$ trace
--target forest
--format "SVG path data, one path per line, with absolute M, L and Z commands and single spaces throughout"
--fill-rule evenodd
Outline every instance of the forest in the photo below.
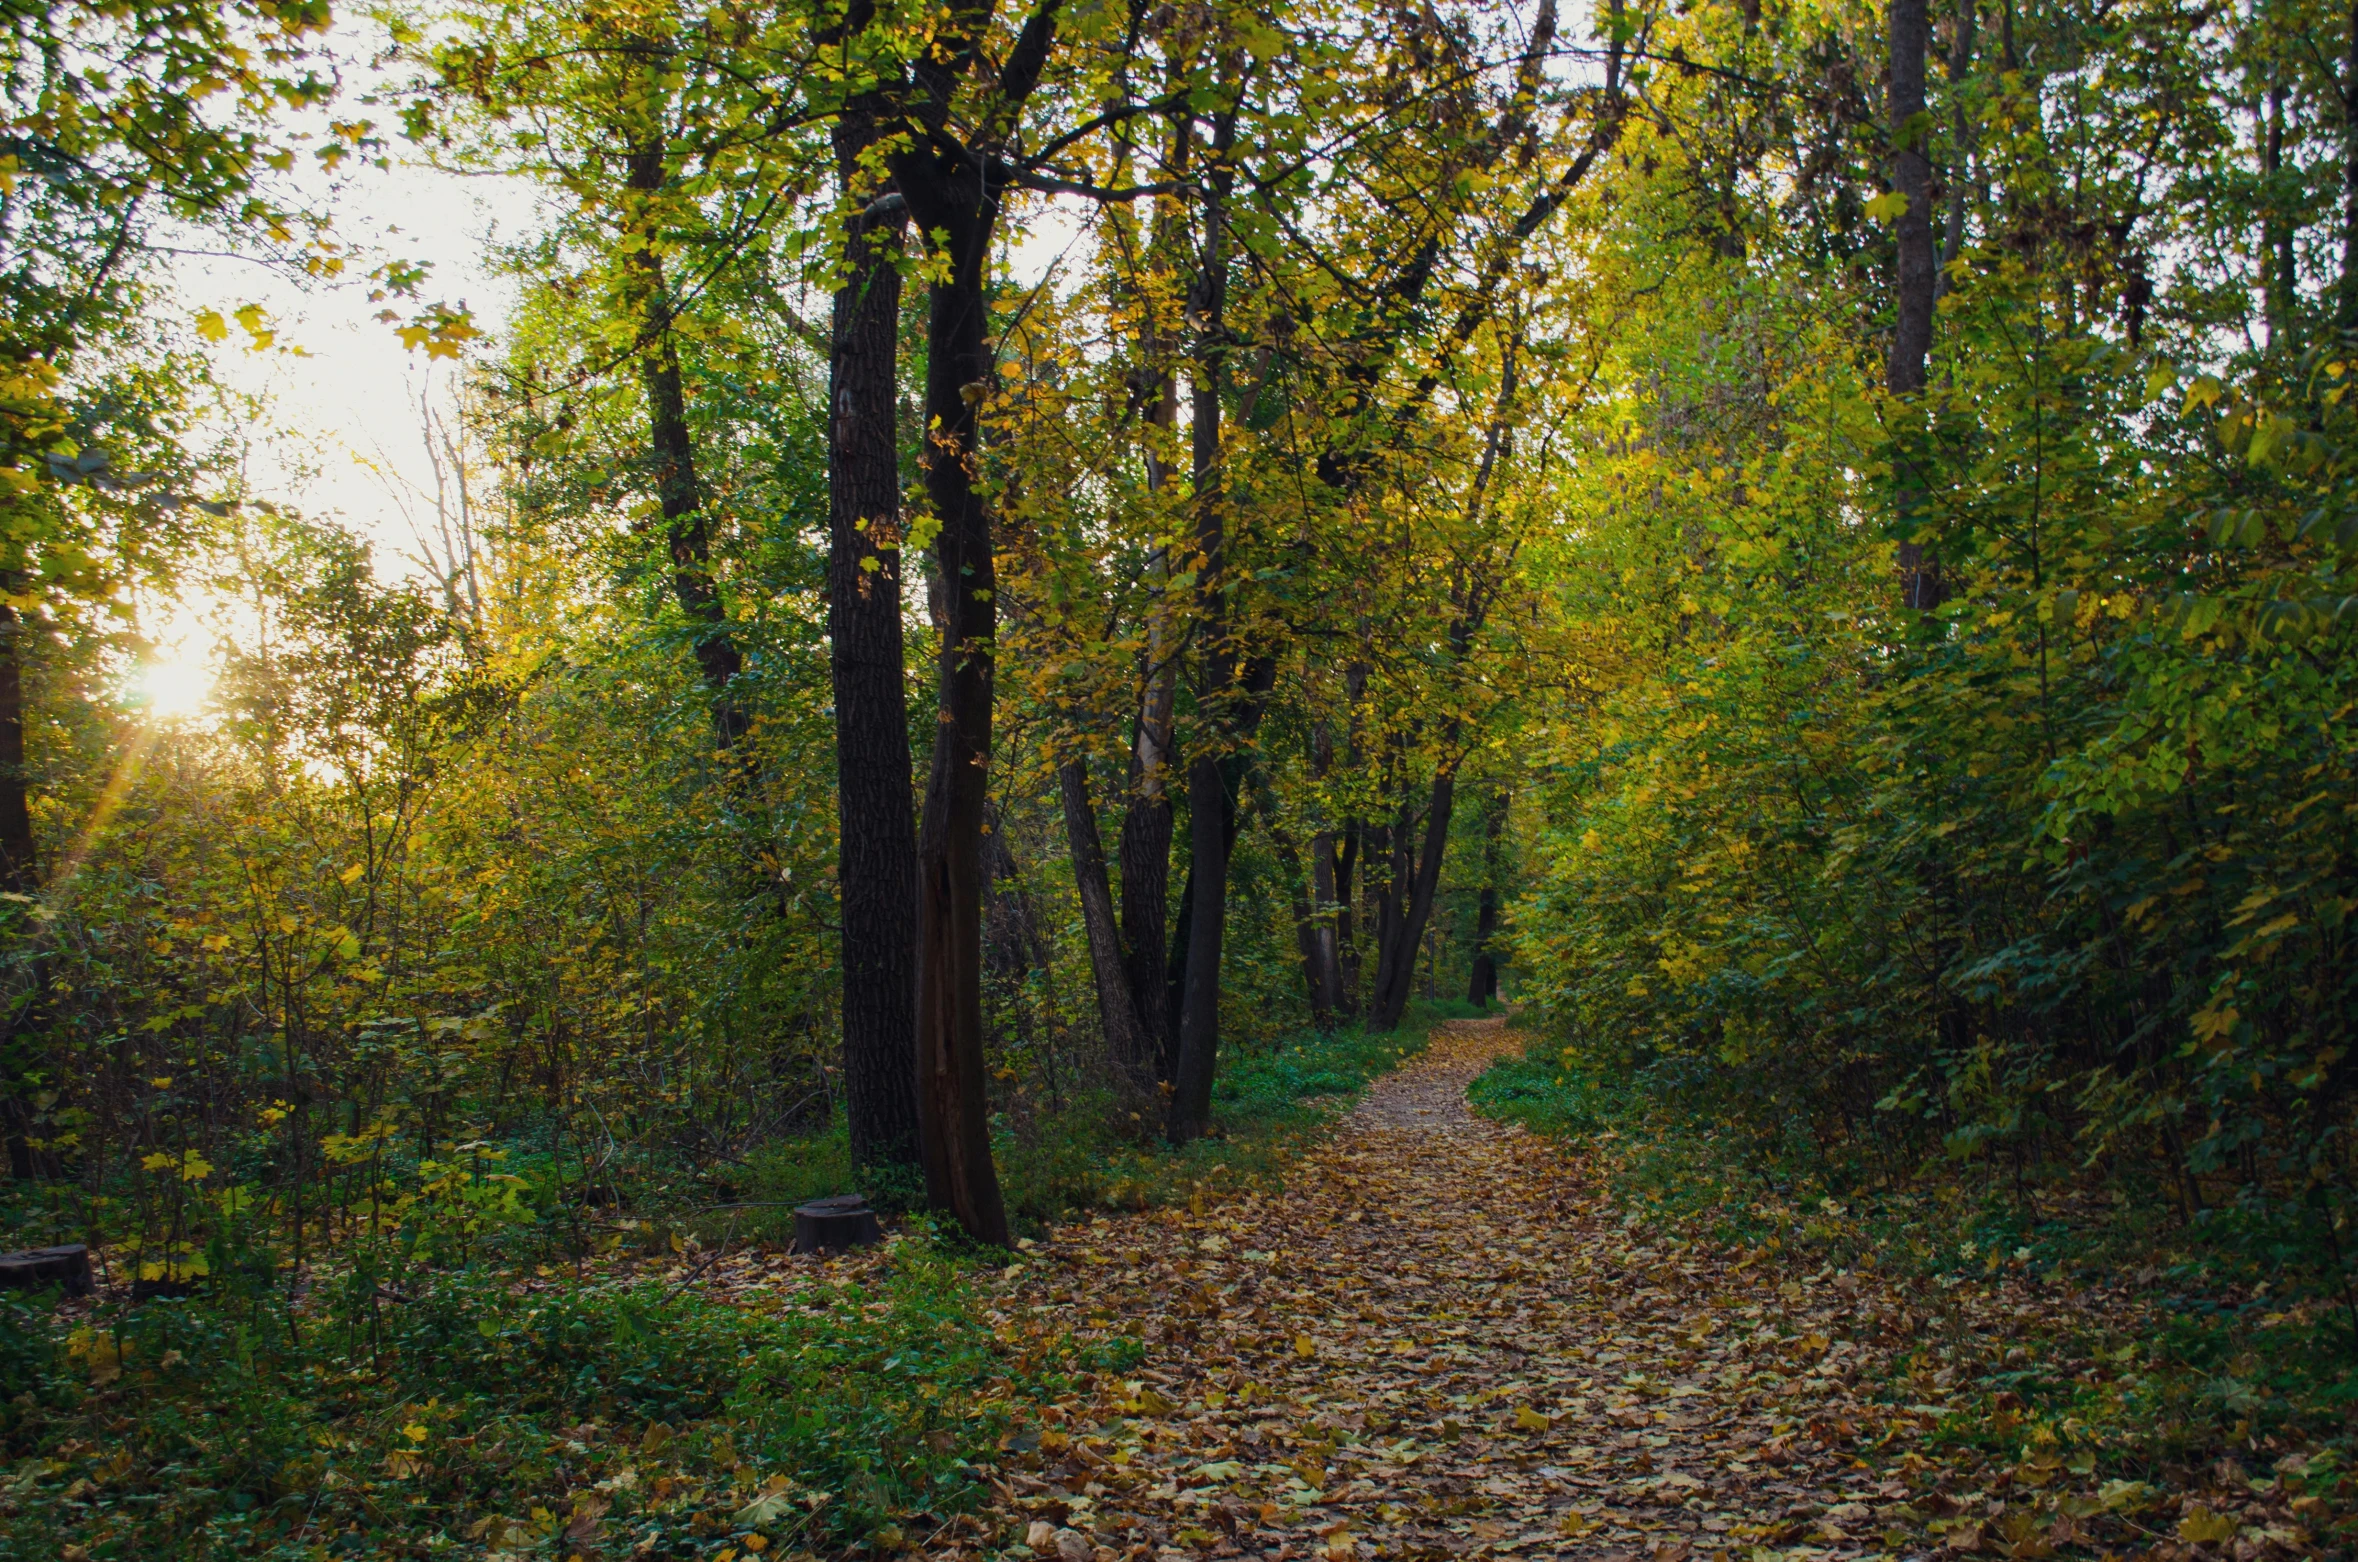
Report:
M 455 0 L 0 0 L 0 1222 L 0 1558 L 1319 1558 L 2285 1557 L 2358 1555 L 2358 1058 L 2358 8 L 2270 0 Z M 341 300 L 419 376 L 397 444 L 432 475 L 371 512 L 270 453 L 308 409 L 254 390 L 250 368 L 327 352 L 265 299 Z M 384 204 L 393 177 L 498 214 L 456 253 Z M 880 1244 L 805 1253 L 795 1207 L 854 1193 L 882 1220 Z

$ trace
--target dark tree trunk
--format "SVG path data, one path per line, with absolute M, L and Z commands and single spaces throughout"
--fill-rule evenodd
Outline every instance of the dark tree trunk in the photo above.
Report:
M 1493 789 L 1485 802 L 1483 875 L 1478 894 L 1474 948 L 1469 981 L 1468 1002 L 1484 1008 L 1499 994 L 1498 967 L 1491 945 L 1499 929 L 1502 873 L 1501 848 L 1509 812 L 1509 797 L 1502 788 Z
M 1144 1132 L 1155 1102 L 1157 1078 L 1153 1041 L 1139 1024 L 1113 904 L 1097 818 L 1089 790 L 1085 760 L 1077 756 L 1063 761 L 1058 770 L 1060 799 L 1091 961 L 1100 1019 L 1119 1108 Z
M 1408 862 L 1408 846 L 1414 835 L 1413 820 L 1405 811 L 1395 834 L 1394 852 L 1395 872 L 1408 878 L 1405 886 L 1395 886 L 1390 898 L 1393 909 L 1391 935 L 1380 949 L 1375 991 L 1370 1007 L 1370 1028 L 1385 1033 L 1398 1027 L 1412 994 L 1415 960 L 1428 923 L 1440 879 L 1454 799 L 1454 763 L 1446 764 L 1434 777 L 1424 813 L 1422 839 L 1413 867 Z
M 19 936 L 29 935 L 37 924 L 26 912 L 40 888 L 29 805 L 22 662 L 25 624 L 16 609 L 0 604 L 0 891 L 26 898 L 5 911 L 5 923 Z M 0 1136 L 5 1143 L 12 1177 L 21 1180 L 33 1178 L 41 1171 L 31 1147 L 31 1110 L 26 1079 L 34 1060 L 27 1055 L 27 1036 L 41 979 L 30 949 L 22 946 L 9 951 L 8 969 L 0 974 L 0 1002 L 7 1005 L 0 1019 Z M 11 576 L 5 584 L 21 589 L 21 579 Z
M 674 597 L 683 614 L 696 626 L 694 656 L 709 695 L 718 745 L 731 756 L 748 729 L 747 717 L 728 687 L 743 665 L 711 567 L 710 535 L 702 505 L 672 321 L 672 307 L 661 256 L 651 232 L 640 235 L 649 242 L 639 250 L 642 332 L 641 381 L 649 422 L 652 476 L 662 519 Z M 659 143 L 632 152 L 626 182 L 632 191 L 652 198 L 665 183 L 665 151 Z
M 984 271 L 997 196 L 967 189 L 980 181 L 963 170 L 937 170 L 930 157 L 904 155 L 895 161 L 920 165 L 896 170 L 922 231 L 945 235 L 950 275 L 930 288 L 926 485 L 939 525 L 935 553 L 945 612 L 938 671 L 938 721 L 918 849 L 917 1069 L 921 1139 L 930 1202 L 953 1215 L 975 1239 L 1004 1246 L 1007 1225 L 989 1147 L 981 1001 L 981 841 L 992 731 L 996 604 L 991 522 L 968 465 L 977 449 L 975 405 L 963 388 L 988 381 L 990 362 L 984 343 Z
M 1327 926 L 1316 896 L 1314 875 L 1306 870 L 1300 845 L 1284 824 L 1266 781 L 1256 774 L 1255 805 L 1285 870 L 1291 911 L 1313 1025 L 1322 1032 L 1333 1029 L 1338 999 Z
M 1175 1067 L 1176 1004 L 1164 1000 L 1166 951 L 1170 935 L 1169 878 L 1174 819 L 1171 763 L 1179 656 L 1166 604 L 1148 620 L 1142 690 L 1118 850 L 1124 966 L 1139 1031 L 1150 1044 L 1159 1081 L 1168 1083 Z M 1169 340 L 1156 323 L 1157 300 L 1150 295 L 1140 301 L 1147 315 L 1140 348 L 1147 378 L 1139 389 L 1146 402 L 1148 423 L 1158 436 L 1169 436 L 1177 424 L 1177 383 L 1166 360 Z M 1156 236 L 1149 247 L 1159 270 L 1184 240 L 1184 206 L 1170 199 L 1158 204 Z M 1177 118 L 1165 164 L 1175 175 L 1187 169 L 1191 156 L 1194 119 L 1189 113 Z M 1149 436 L 1144 477 L 1149 494 L 1160 494 L 1171 475 L 1153 436 Z M 1168 549 L 1158 552 L 1152 567 L 1158 578 L 1168 580 Z
M 1119 848 L 1123 966 L 1138 1028 L 1156 1062 L 1157 1079 L 1168 1081 L 1174 1060 L 1171 1043 L 1175 1028 L 1166 1015 L 1164 1002 L 1166 941 L 1170 935 L 1169 888 L 1170 856 L 1174 827 L 1169 761 L 1175 669 L 1166 654 L 1165 665 L 1151 668 L 1140 714 Z
M 843 283 L 834 296 L 828 433 L 830 464 L 829 622 L 838 783 L 843 1059 L 847 1131 L 855 1167 L 916 1167 L 920 1163 L 915 1045 L 916 841 L 905 687 L 899 466 L 895 424 L 897 337 L 902 288 L 897 262 L 903 218 L 897 206 L 887 216 L 850 218 Z M 865 110 L 851 110 L 833 132 L 843 195 L 856 213 L 873 193 L 860 187 L 859 157 L 874 138 L 873 120 Z
M 1315 1019 L 1323 1012 L 1327 1017 L 1318 1021 L 1322 1029 L 1350 1012 L 1340 955 L 1338 921 L 1341 914 L 1336 855 L 1336 835 L 1330 826 L 1313 832 L 1308 853 L 1307 892 L 1310 916 L 1300 933 L 1307 982 Z M 1313 723 L 1310 740 L 1310 765 L 1313 781 L 1323 782 L 1333 767 L 1333 743 L 1328 725 L 1322 720 Z
M 22 660 L 23 620 L 15 609 L 0 603 L 0 890 L 12 895 L 35 896 L 39 888 L 26 765 Z M 20 583 L 12 578 L 7 584 L 14 587 Z
M 1962 256 L 1973 145 L 1972 127 L 1967 111 L 1964 84 L 1972 65 L 1977 21 L 1977 0 L 1959 0 L 1947 73 L 1952 102 L 1953 163 L 1948 177 L 1947 212 L 1935 283 L 1936 301 L 1949 288 L 1949 267 Z
M 2265 314 L 2270 349 L 2282 349 L 2290 339 L 2297 293 L 2294 210 L 2297 197 L 2284 188 L 2283 151 L 2287 91 L 2281 82 L 2272 85 L 2267 96 L 2262 152 L 2265 193 L 2263 199 L 2263 258 Z
M 1925 99 L 1928 28 L 1927 0 L 1889 0 L 1887 16 L 1889 49 L 1888 117 L 1892 149 L 1892 188 L 1906 203 L 1896 222 L 1895 322 L 1887 363 L 1887 390 L 1914 403 L 1924 390 L 1935 303 L 1937 264 L 1930 213 L 1929 121 Z M 1898 413 L 1904 424 L 1894 446 L 1894 475 L 1903 597 L 1908 605 L 1922 611 L 1937 606 L 1943 590 L 1937 566 L 1916 533 L 1924 518 L 1929 446 L 1913 423 L 1918 413 L 1911 407 Z
M 1004 189 L 1000 164 L 954 142 L 949 128 L 951 97 L 976 52 L 943 33 L 912 66 L 911 133 L 890 157 L 891 170 L 919 230 L 936 246 L 941 273 L 929 286 L 923 475 L 938 529 L 933 558 L 942 600 L 937 727 L 918 845 L 917 1063 L 920 1135 L 930 1203 L 952 1214 L 975 1240 L 1004 1246 L 1008 1227 L 989 1144 L 981 987 L 982 844 L 992 741 L 996 604 L 993 522 L 979 487 L 979 409 L 995 378 L 988 342 L 987 265 Z M 998 96 L 1011 113 L 1036 85 L 1054 38 L 1055 0 L 1042 0 L 999 71 Z M 953 31 L 973 39 L 988 20 L 987 4 L 960 8 Z
M 2352 0 L 2346 20 L 2345 54 L 2340 85 L 2344 122 L 2342 217 L 2343 256 L 2336 311 L 2336 327 L 2346 334 L 2358 330 L 2358 0 Z
M 1227 501 L 1221 455 L 1223 392 L 1226 375 L 1225 306 L 1229 266 L 1225 200 L 1233 176 L 1225 156 L 1233 140 L 1236 112 L 1232 106 L 1216 124 L 1204 197 L 1201 259 L 1189 311 L 1198 334 L 1190 378 L 1192 489 L 1197 570 L 1197 702 L 1205 730 L 1187 767 L 1190 823 L 1189 924 L 1169 1132 L 1178 1144 L 1207 1132 L 1218 1043 L 1218 1005 L 1228 859 L 1234 836 L 1233 800 L 1219 743 L 1232 722 L 1237 653 L 1229 641 L 1225 570 Z

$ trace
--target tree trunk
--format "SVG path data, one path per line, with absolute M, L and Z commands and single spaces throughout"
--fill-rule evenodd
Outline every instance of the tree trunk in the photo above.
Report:
M 2283 170 L 2283 148 L 2287 91 L 2280 81 L 2268 90 L 2262 148 L 2263 176 L 2263 288 L 2268 347 L 2280 351 L 2291 338 L 2297 293 L 2293 201 L 2287 198 Z
M 1468 1002 L 1484 1008 L 1499 992 L 1497 964 L 1491 945 L 1500 924 L 1501 847 L 1511 804 L 1504 788 L 1493 788 L 1485 802 L 1483 875 L 1478 894 L 1474 948 L 1469 981 Z
M 1312 918 L 1303 932 L 1306 981 L 1312 996 L 1314 1020 L 1323 1006 L 1328 1016 L 1321 1029 L 1350 1012 L 1340 955 L 1338 920 L 1343 913 L 1338 894 L 1336 835 L 1330 826 L 1316 830 L 1310 841 L 1307 888 Z M 1313 782 L 1323 782 L 1332 770 L 1333 748 L 1331 733 L 1325 720 L 1313 722 L 1310 739 L 1310 765 Z
M 1153 1041 L 1139 1023 L 1111 895 L 1097 818 L 1089 791 L 1085 759 L 1078 756 L 1066 759 L 1058 769 L 1059 790 L 1069 849 L 1088 943 L 1098 1007 L 1118 1105 L 1143 1131 L 1155 1103 L 1157 1078 Z
M 1164 997 L 1166 951 L 1170 934 L 1168 890 L 1174 814 L 1170 793 L 1178 658 L 1166 603 L 1148 619 L 1143 684 L 1119 846 L 1124 964 L 1139 1031 L 1150 1043 L 1160 1081 L 1168 1082 L 1175 1067 L 1175 1004 L 1167 1015 Z M 1157 444 L 1177 428 L 1177 382 L 1164 359 L 1167 341 L 1155 322 L 1156 298 L 1150 294 L 1140 300 L 1147 313 L 1140 351 L 1150 378 L 1141 388 L 1149 406 L 1145 482 L 1149 494 L 1162 494 L 1171 476 Z M 1148 251 L 1159 259 L 1180 246 L 1184 229 L 1183 204 L 1167 198 L 1157 202 L 1157 231 Z M 1178 115 L 1165 165 L 1176 177 L 1188 167 L 1192 145 L 1193 114 Z M 1168 549 L 1160 549 L 1148 566 L 1155 579 L 1168 580 Z
M 2358 331 L 2358 0 L 2352 0 L 2346 22 L 2347 32 L 2340 90 L 2344 115 L 2343 178 L 2343 254 L 2336 313 L 2336 327 L 2343 333 Z
M 1421 847 L 1404 893 L 1396 889 L 1393 935 L 1379 951 L 1379 964 L 1369 1021 L 1371 1029 L 1385 1033 L 1398 1027 L 1412 992 L 1415 959 L 1429 919 L 1441 872 L 1453 805 L 1455 764 L 1447 762 L 1432 780 L 1426 809 Z M 1412 821 L 1405 814 L 1397 830 L 1394 858 L 1401 867 L 1407 867 L 1407 846 L 1412 833 Z
M 28 913 L 40 888 L 29 805 L 22 667 L 23 619 L 15 609 L 0 603 L 0 891 L 24 898 L 0 913 L 0 923 L 27 942 L 38 925 Z M 26 1038 L 42 979 L 30 949 L 21 945 L 12 953 L 0 998 L 7 1006 L 0 1028 L 0 1139 L 5 1142 L 11 1176 L 22 1181 L 36 1176 L 41 1169 L 31 1147 L 32 1108 L 27 1098 L 26 1077 L 34 1060 L 26 1054 Z M 21 578 L 11 575 L 5 585 L 21 590 Z
M 1964 83 L 1972 65 L 1977 19 L 1977 0 L 1959 0 L 1948 67 L 1948 79 L 1952 102 L 1953 163 L 1948 180 L 1946 221 L 1935 282 L 1936 302 L 1950 287 L 1949 268 L 1962 255 L 1973 144 L 1972 127 L 1966 110 Z
M 1895 324 L 1887 364 L 1887 389 L 1897 398 L 1917 401 L 1925 386 L 1938 272 L 1930 216 L 1930 164 L 1925 150 L 1930 127 L 1925 105 L 1928 16 L 1926 0 L 1888 0 L 1889 61 L 1888 110 L 1892 148 L 1892 188 L 1906 203 L 1896 222 Z M 1914 533 L 1924 520 L 1928 446 L 1913 420 L 1919 415 L 1912 406 L 1896 414 L 1905 421 L 1893 448 L 1900 572 L 1906 604 L 1922 612 L 1938 605 L 1942 590 L 1937 565 Z
M 1233 175 L 1225 156 L 1233 141 L 1236 112 L 1232 105 L 1215 128 L 1203 209 L 1202 259 L 1188 311 L 1198 333 L 1190 376 L 1192 491 L 1197 568 L 1198 711 L 1204 728 L 1188 767 L 1190 825 L 1189 930 L 1168 1135 L 1181 1144 L 1207 1132 L 1218 1042 L 1218 1001 L 1228 859 L 1234 835 L 1234 796 L 1227 784 L 1218 743 L 1228 725 L 1236 674 L 1225 603 L 1226 499 L 1221 457 L 1228 247 L 1224 204 Z
M 947 272 L 929 288 L 926 489 L 939 526 L 934 550 L 944 614 L 938 669 L 938 724 L 918 846 L 917 1070 L 921 1143 L 930 1203 L 952 1214 L 977 1241 L 1005 1245 L 1007 1225 L 989 1145 L 981 993 L 982 835 L 992 737 L 996 604 L 992 520 L 975 483 L 977 409 L 993 370 L 986 343 L 985 269 L 1001 195 L 994 180 L 972 161 L 939 159 L 930 152 L 902 151 L 893 158 L 894 171 L 919 229 L 940 243 Z
M 920 1164 L 915 1043 L 916 841 L 905 687 L 899 466 L 895 423 L 897 338 L 902 286 L 897 260 L 904 217 L 898 208 L 875 220 L 858 213 L 850 218 L 843 283 L 834 296 L 828 433 L 830 466 L 829 625 L 836 736 L 843 1049 L 846 1120 L 852 1160 L 859 1169 L 913 1167 Z M 870 193 L 860 188 L 859 157 L 875 136 L 867 114 L 849 110 L 833 130 L 843 195 L 856 214 Z
M 1269 786 L 1256 774 L 1256 805 L 1269 837 L 1285 867 L 1292 915 L 1313 1025 L 1323 1033 L 1333 1028 L 1338 998 L 1325 919 L 1315 895 L 1315 876 L 1305 870 L 1303 854 L 1294 836 L 1285 828 Z
M 641 211 L 643 245 L 636 253 L 640 274 L 643 345 L 639 368 L 649 423 L 652 473 L 662 520 L 675 600 L 683 613 L 697 626 L 694 656 L 709 693 L 717 741 L 725 754 L 733 754 L 750 723 L 728 688 L 744 664 L 728 628 L 725 608 L 711 570 L 709 531 L 705 521 L 672 324 L 672 307 L 651 215 Z M 652 199 L 664 186 L 665 152 L 659 143 L 638 148 L 628 159 L 627 186 L 642 199 Z

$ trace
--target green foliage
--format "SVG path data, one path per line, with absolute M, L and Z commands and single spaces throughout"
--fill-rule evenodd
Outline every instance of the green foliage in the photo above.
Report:
M 377 1291 L 287 1313 L 279 1296 L 260 1293 L 102 1308 L 47 1357 L 10 1359 L 23 1392 L 8 1409 L 6 1443 L 16 1466 L 0 1542 L 28 1559 L 79 1543 L 99 1556 L 276 1557 L 291 1547 L 440 1547 L 513 1526 L 517 1551 L 552 1538 L 628 1535 L 662 1549 L 760 1532 L 783 1544 L 845 1544 L 899 1513 L 954 1510 L 975 1491 L 965 1463 L 991 1444 L 1027 1397 L 1055 1386 L 1058 1362 L 1010 1359 L 976 1315 L 953 1266 L 919 1240 L 904 1247 L 879 1290 L 821 1284 L 768 1308 L 656 1283 L 528 1282 L 474 1270 L 438 1276 L 402 1298 Z

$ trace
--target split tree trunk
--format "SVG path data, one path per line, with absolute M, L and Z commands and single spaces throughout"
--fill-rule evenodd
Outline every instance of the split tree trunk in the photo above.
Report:
M 929 447 L 923 460 L 928 494 L 940 526 L 934 550 L 945 610 L 938 664 L 938 726 L 918 843 L 916 1050 L 920 1128 L 929 1199 L 978 1240 L 1005 1245 L 1006 1221 L 989 1146 L 981 1000 L 981 841 L 992 738 L 996 601 L 991 519 L 974 482 L 977 402 L 965 389 L 990 383 L 991 361 L 984 343 L 984 270 L 998 197 L 972 188 L 982 181 L 966 169 L 938 173 L 932 159 L 903 156 L 897 171 L 920 229 L 945 237 L 949 275 L 930 286 L 926 407 Z
M 851 209 L 844 279 L 833 300 L 828 436 L 830 461 L 829 625 L 836 736 L 843 1049 L 846 1123 L 853 1162 L 860 1169 L 914 1168 L 921 1164 L 916 1075 L 916 839 L 905 689 L 896 350 L 902 283 L 897 261 L 904 216 L 899 208 L 870 218 L 859 159 L 875 138 L 872 112 L 856 104 L 837 121 L 834 139 L 842 190 Z
M 1455 764 L 1449 761 L 1433 778 L 1424 812 L 1422 839 L 1412 868 L 1407 861 L 1408 842 L 1414 837 L 1414 818 L 1404 815 L 1395 831 L 1394 858 L 1398 869 L 1407 869 L 1407 883 L 1394 886 L 1391 935 L 1382 946 L 1369 1020 L 1371 1028 L 1383 1033 L 1398 1028 L 1413 990 L 1415 962 L 1429 920 L 1440 877 L 1454 802 Z

